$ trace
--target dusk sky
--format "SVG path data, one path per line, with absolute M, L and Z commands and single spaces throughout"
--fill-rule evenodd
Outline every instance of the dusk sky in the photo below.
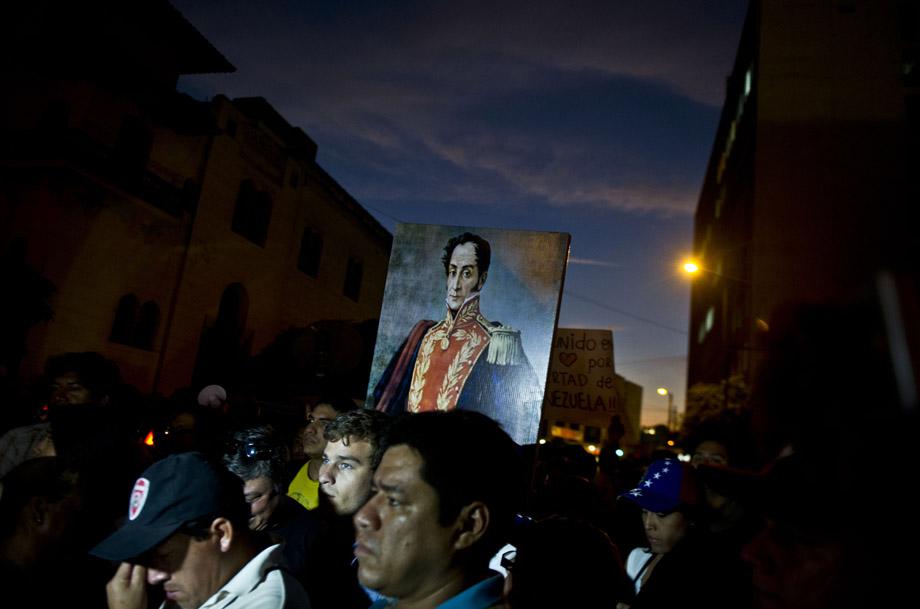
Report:
M 317 162 L 392 232 L 397 222 L 444 224 L 569 232 L 573 240 L 558 326 L 613 329 L 616 371 L 644 387 L 642 425 L 665 423 L 667 399 L 654 393 L 657 386 L 669 387 L 684 408 L 690 283 L 678 273 L 678 262 L 691 251 L 693 216 L 747 6 L 746 0 L 438 1 L 417 2 L 378 0 L 277 2 L 174 0 L 173 4 L 238 69 L 234 74 L 182 77 L 178 87 L 196 98 L 263 96 L 292 124 L 302 128 L 319 146 Z

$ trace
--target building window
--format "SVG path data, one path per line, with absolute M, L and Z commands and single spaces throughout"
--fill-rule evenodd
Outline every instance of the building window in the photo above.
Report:
M 902 53 L 902 68 L 903 84 L 908 87 L 915 87 L 920 85 L 920 48 L 914 47 L 905 49 Z
M 715 313 L 714 306 L 710 306 L 707 311 L 704 320 L 699 326 L 697 340 L 698 338 L 698 343 L 702 343 L 712 329 L 714 322 L 714 315 Z
M 714 214 L 716 219 L 719 219 L 721 215 L 726 195 L 726 187 L 723 183 L 720 188 L 718 196 L 715 202 L 715 212 Z
M 351 256 L 348 260 L 343 291 L 344 295 L 355 302 L 359 301 L 361 283 L 363 274 L 363 262 Z
M 317 277 L 322 253 L 323 241 L 321 233 L 315 229 L 308 227 L 303 231 L 298 260 L 298 269 L 312 277 Z
M 898 22 L 900 30 L 900 34 L 902 42 L 909 43 L 916 41 L 920 36 L 920 8 L 915 0 L 899 0 L 898 5 L 899 18 Z
M 233 231 L 261 247 L 265 245 L 272 209 L 272 201 L 268 193 L 256 189 L 251 180 L 247 179 L 241 183 L 237 198 L 232 224 Z
M 109 340 L 116 343 L 152 351 L 154 341 L 158 327 L 160 314 L 158 305 L 151 300 L 139 306 L 139 299 L 133 294 L 127 294 L 120 299 L 116 311 Z
M 160 317 L 160 313 L 158 305 L 152 301 L 148 301 L 140 307 L 138 318 L 134 333 L 134 346 L 150 351 L 153 350 L 153 346 L 157 331 Z
M 150 131 L 141 119 L 133 116 L 126 116 L 123 121 L 118 134 L 113 157 L 119 172 L 118 176 L 124 186 L 133 187 L 141 184 L 149 157 L 152 141 L 152 135 Z
M 138 298 L 133 294 L 127 294 L 120 299 L 118 303 L 109 339 L 112 342 L 127 345 L 132 345 L 134 338 L 135 325 L 139 306 Z
M 844 14 L 850 14 L 855 13 L 856 9 L 855 0 L 838 0 L 837 5 L 837 9 L 839 13 Z

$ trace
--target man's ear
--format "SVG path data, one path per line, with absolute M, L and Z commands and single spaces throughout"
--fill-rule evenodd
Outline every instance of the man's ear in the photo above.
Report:
M 456 522 L 458 529 L 458 533 L 454 543 L 454 548 L 457 550 L 468 548 L 472 546 L 483 537 L 489 526 L 490 522 L 490 513 L 487 505 L 479 501 L 475 501 L 462 508 Z
M 48 523 L 48 509 L 49 507 L 47 499 L 43 497 L 32 497 L 28 503 L 28 518 L 33 529 L 43 529 L 47 527 Z
M 488 272 L 486 272 L 481 274 L 477 283 L 477 286 L 476 291 L 481 291 L 481 290 L 485 283 L 488 275 Z
M 210 530 L 215 537 L 218 543 L 221 552 L 227 552 L 231 547 L 234 537 L 234 533 L 233 524 L 227 519 L 223 517 L 218 517 L 211 523 Z

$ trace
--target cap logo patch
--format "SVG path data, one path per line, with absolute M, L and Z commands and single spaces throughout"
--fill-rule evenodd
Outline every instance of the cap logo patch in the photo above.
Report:
M 148 479 L 142 477 L 137 480 L 132 491 L 129 507 L 129 520 L 133 521 L 139 516 L 148 496 L 150 483 Z

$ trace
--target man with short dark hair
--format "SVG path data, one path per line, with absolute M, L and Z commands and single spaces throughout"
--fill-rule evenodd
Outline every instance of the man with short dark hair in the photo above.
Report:
M 370 496 L 373 473 L 379 463 L 385 447 L 385 435 L 392 419 L 389 416 L 373 410 L 357 409 L 339 415 L 325 426 L 324 437 L 326 441 L 319 478 L 321 492 L 329 501 L 335 513 L 327 520 L 328 528 L 325 535 L 310 590 L 315 607 L 321 609 L 327 607 L 364 609 L 372 601 L 359 584 L 353 562 L 354 530 L 351 518 Z
M 244 500 L 239 479 L 218 465 L 209 463 L 200 453 L 181 453 L 152 464 L 135 483 L 125 524 L 93 549 L 91 553 L 104 559 L 122 562 L 106 589 L 110 609 L 147 609 L 146 584 L 162 585 L 166 598 L 163 607 L 173 603 L 183 609 L 198 609 L 205 606 L 215 609 L 231 606 L 235 609 L 288 609 L 309 607 L 308 597 L 299 583 L 278 567 L 280 552 L 279 545 L 269 545 L 262 534 L 250 531 L 247 525 L 251 510 Z
M 30 608 L 37 609 L 62 606 L 71 602 L 73 598 L 84 598 L 88 604 L 99 596 L 99 582 L 94 580 L 85 557 L 86 547 L 81 544 L 80 534 L 84 528 L 81 516 L 83 510 L 78 473 L 68 469 L 55 457 L 39 457 L 22 462 L 0 480 L 0 585 L 0 589 L 25 592 Z
M 501 576 L 489 570 L 489 560 L 508 539 L 523 485 L 523 468 L 516 444 L 494 421 L 475 412 L 459 411 L 423 413 L 400 418 L 387 438 L 389 445 L 374 476 L 374 493 L 354 517 L 357 544 L 354 552 L 359 561 L 358 577 L 362 584 L 393 600 L 375 602 L 374 608 L 393 606 L 403 609 L 432 609 L 439 606 L 482 609 L 500 604 L 503 584 Z
M 312 408 L 307 416 L 307 424 L 303 434 L 303 450 L 308 460 L 295 475 L 288 488 L 288 495 L 309 510 L 315 509 L 319 504 L 319 473 L 323 451 L 325 445 L 324 430 L 327 424 L 340 414 L 357 409 L 354 401 L 344 395 L 336 394 L 322 397 Z
M 324 437 L 326 441 L 319 478 L 321 492 L 328 497 L 336 513 L 345 516 L 351 516 L 362 506 L 370 495 L 373 474 L 379 464 L 385 449 L 385 435 L 391 421 L 391 417 L 376 411 L 360 409 L 341 414 L 325 427 Z
M 74 442 L 87 441 L 81 437 L 84 426 L 93 429 L 92 421 L 111 419 L 101 415 L 121 383 L 119 371 L 115 364 L 96 352 L 61 353 L 47 360 L 44 373 L 48 383 L 48 421 L 15 428 L 0 437 L 0 477 L 27 459 L 43 456 L 60 456 L 62 439 L 68 446 Z M 89 425 L 80 424 L 85 420 L 91 420 Z
M 285 541 L 282 550 L 285 567 L 302 582 L 306 582 L 308 565 L 321 525 L 320 519 L 284 493 L 285 464 L 283 457 L 284 447 L 272 426 L 262 425 L 234 432 L 223 460 L 224 465 L 243 482 L 243 495 L 250 509 L 249 528 L 253 530 L 264 531 Z

